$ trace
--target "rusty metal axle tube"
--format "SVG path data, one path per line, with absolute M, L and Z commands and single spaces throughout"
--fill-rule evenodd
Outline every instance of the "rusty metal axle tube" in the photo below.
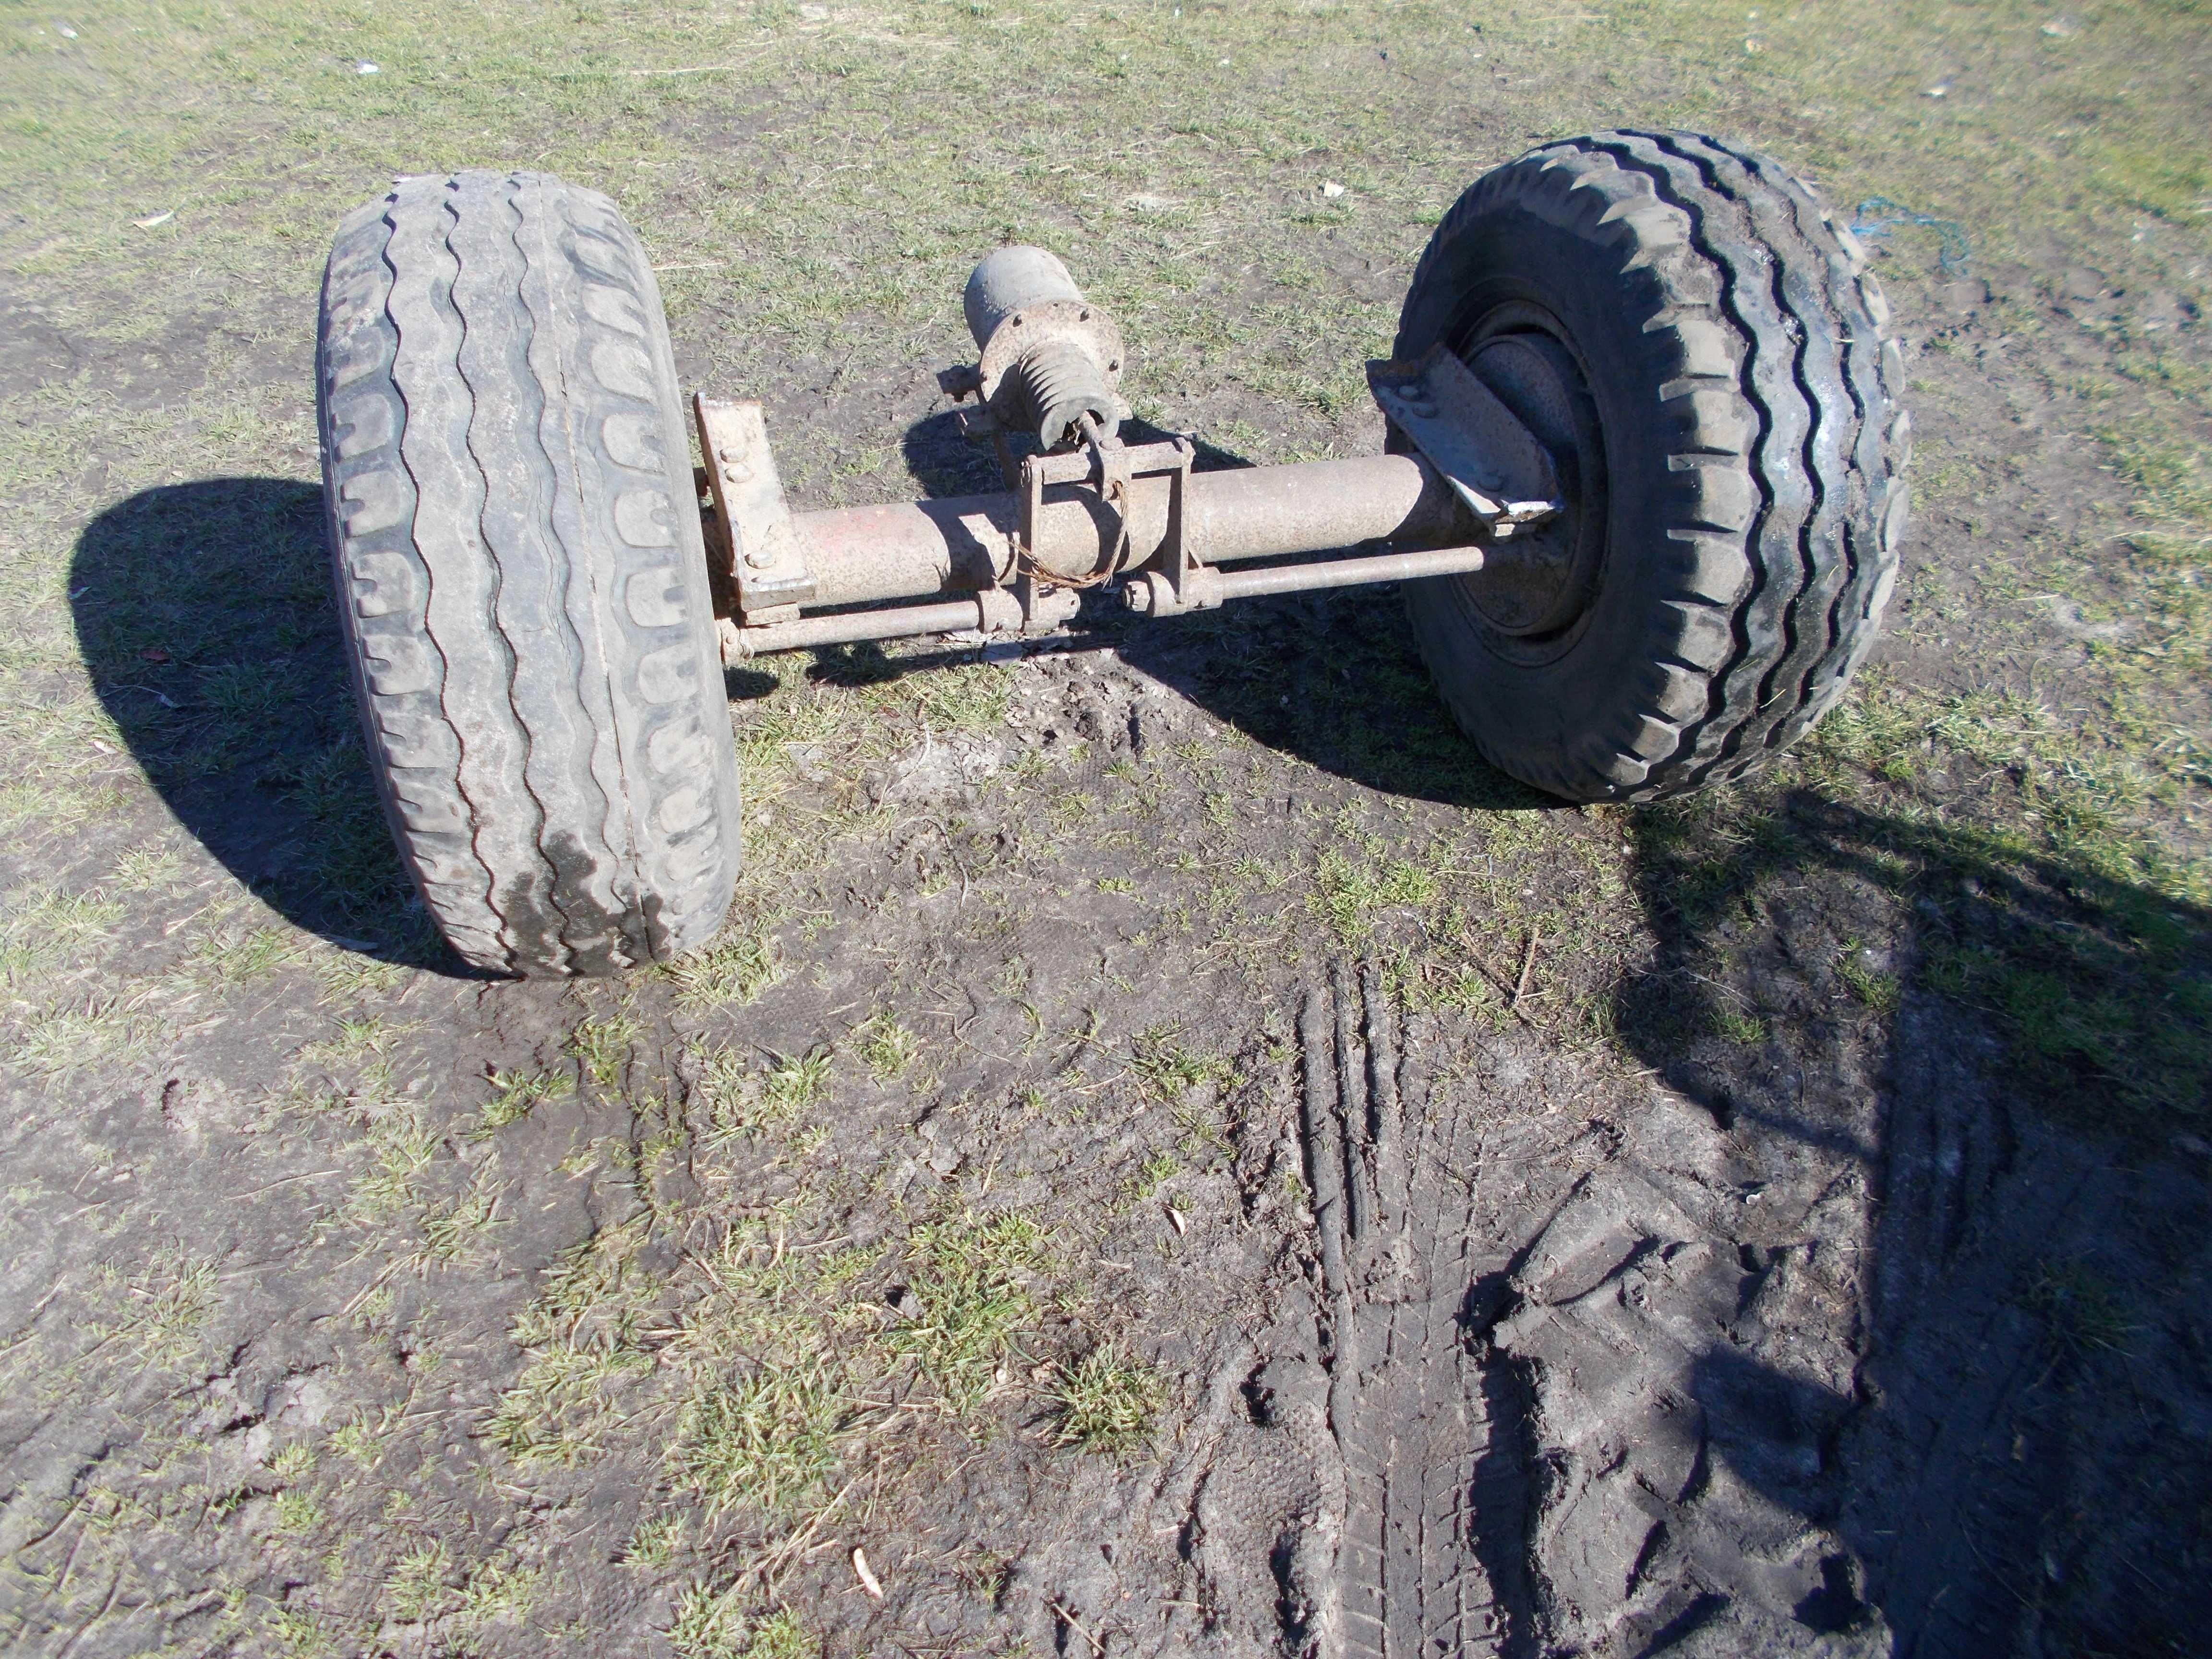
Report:
M 1378 539 L 1415 547 L 1463 546 L 1471 539 L 1472 520 L 1447 483 L 1425 460 L 1410 455 L 1384 455 L 1194 474 L 1189 479 L 1185 532 L 1193 556 L 1207 563 L 1226 564 L 1324 551 Z M 1015 574 L 1020 498 L 1006 493 L 795 514 L 790 521 L 817 586 L 809 608 L 928 598 L 997 586 Z M 1116 539 L 1117 517 L 1093 492 L 1077 487 L 1048 492 L 1036 527 L 1040 563 L 1073 568 L 1091 562 Z M 1139 477 L 1132 483 L 1127 565 L 1139 568 L 1157 556 L 1168 535 L 1169 484 L 1164 477 Z
M 1016 599 L 1004 589 L 986 590 L 966 599 L 860 611 L 745 628 L 723 623 L 726 658 L 735 660 L 781 652 L 971 630 L 1035 635 L 1051 631 L 1073 617 L 1079 597 L 1075 590 L 1061 588 L 1036 593 L 1026 621 Z M 1482 548 L 1459 547 L 1222 572 L 1202 570 L 1188 579 L 1180 594 L 1161 572 L 1142 572 L 1130 579 L 1121 590 L 1127 608 L 1141 615 L 1164 617 L 1215 608 L 1231 599 L 1474 573 L 1486 562 Z

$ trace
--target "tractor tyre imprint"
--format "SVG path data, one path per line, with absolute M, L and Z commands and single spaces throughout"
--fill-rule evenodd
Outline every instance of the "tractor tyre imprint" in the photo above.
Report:
M 1339 1659 L 1405 1659 L 1418 1655 L 1659 1652 L 1719 1641 L 1750 1650 L 1874 1654 L 1889 1633 L 1857 1594 L 1863 1569 L 1824 1519 L 1820 1446 L 1848 1413 L 1854 1364 L 1846 1322 L 1827 1331 L 1771 1322 L 1804 1269 L 1786 1258 L 1748 1267 L 1723 1195 L 1751 1176 L 1726 1133 L 1687 1101 L 1658 1093 L 1627 1127 L 1625 1143 L 1586 1128 L 1567 1144 L 1506 1036 L 1490 1086 L 1477 1091 L 1425 1076 L 1421 1046 L 1407 1044 L 1379 968 L 1338 969 L 1302 1007 L 1303 1129 L 1320 1261 L 1319 1337 L 1334 1470 L 1315 1486 L 1339 1491 L 1334 1557 L 1307 1588 L 1308 1619 L 1284 1621 L 1285 1650 Z M 1521 1189 L 1512 1172 L 1534 1162 L 1588 1167 L 1549 1198 Z

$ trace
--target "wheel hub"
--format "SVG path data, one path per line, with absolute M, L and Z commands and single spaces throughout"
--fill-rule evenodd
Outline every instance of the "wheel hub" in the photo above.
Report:
M 1462 355 L 1471 370 L 1546 447 L 1559 477 L 1562 512 L 1496 544 L 1482 570 L 1464 579 L 1469 597 L 1486 623 L 1500 633 L 1518 637 L 1552 635 L 1567 628 L 1582 614 L 1595 589 L 1604 544 L 1604 468 L 1601 439 L 1595 408 L 1578 365 L 1566 348 L 1547 331 L 1509 325 L 1477 340 Z

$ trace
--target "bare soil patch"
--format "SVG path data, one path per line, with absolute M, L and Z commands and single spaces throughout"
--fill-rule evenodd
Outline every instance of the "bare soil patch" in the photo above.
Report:
M 2206 872 L 2207 284 L 2202 15 L 2186 5 L 1771 13 L 1696 7 L 1576 13 L 1121 7 L 1088 32 L 1026 6 L 493 9 L 441 18 L 143 13 L 9 24 L 1 522 L 0 813 L 0 1638 L 27 1654 L 319 1654 L 2192 1653 L 2211 1614 L 2212 1334 L 2205 1328 L 2212 900 Z M 689 382 L 762 397 L 807 506 L 986 487 L 991 463 L 952 437 L 928 372 L 958 351 L 957 280 L 1007 236 L 1055 245 L 1146 350 L 1132 379 L 1147 420 L 1198 430 L 1214 465 L 1374 448 L 1382 429 L 1360 385 L 1429 228 L 1462 185 L 1541 137 L 1626 120 L 1723 129 L 1807 167 L 1841 206 L 1884 196 L 1960 228 L 1972 264 L 1944 270 L 1936 228 L 1905 221 L 1875 237 L 1910 362 L 1920 506 L 1889 634 L 1863 688 L 1771 781 L 1654 812 L 1561 809 L 1483 769 L 1449 726 L 1389 598 L 1285 599 L 1150 629 L 1088 614 L 1066 644 L 1003 663 L 958 650 L 846 651 L 732 673 L 749 874 L 716 947 L 675 972 L 568 988 L 470 979 L 436 951 L 377 820 L 344 691 L 312 485 L 312 293 L 331 222 L 397 171 L 470 163 L 545 166 L 616 193 L 654 250 Z

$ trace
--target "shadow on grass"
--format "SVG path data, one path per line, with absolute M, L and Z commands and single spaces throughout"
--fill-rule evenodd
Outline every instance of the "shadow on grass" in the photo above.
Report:
M 1636 882 L 1659 950 L 1616 994 L 1618 1031 L 1631 1050 L 1705 1108 L 1779 1182 L 1809 1150 L 1875 1200 L 1865 1239 L 1836 1238 L 1807 1216 L 1804 1238 L 1751 1253 L 1745 1305 L 1771 1300 L 1813 1251 L 1850 1251 L 1863 1319 L 1856 1394 L 1844 1394 L 1717 1340 L 1697 1361 L 1693 1389 L 1711 1429 L 1711 1453 L 1768 1502 L 1843 1534 L 1864 1577 L 1838 1570 L 1796 1613 L 1814 1628 L 1847 1629 L 1860 1596 L 1881 1608 L 1900 1654 L 2192 1651 L 2212 1616 L 2205 1493 L 2212 1491 L 2212 1385 L 2202 1314 L 2212 1199 L 2200 1137 L 2212 1109 L 2212 912 L 2121 870 L 1895 796 L 1848 800 L 1822 788 L 1748 786 L 1635 814 Z M 1852 1026 L 1875 1036 L 1865 1069 L 1838 1064 Z
M 230 871 L 290 921 L 340 945 L 383 957 L 459 970 L 426 922 L 391 840 L 363 754 L 330 592 L 319 489 L 296 481 L 250 477 L 205 480 L 146 490 L 102 511 L 81 533 L 72 563 L 70 593 L 80 647 L 94 687 L 147 776 L 179 821 Z
M 1560 805 L 1485 765 L 1457 729 L 1433 689 L 1405 622 L 1401 591 L 1388 586 L 1240 601 L 1216 611 L 1152 621 L 1133 618 L 1102 596 L 1087 596 L 1069 648 L 1109 648 L 1256 740 L 1340 776 L 1387 792 L 1486 810 L 1547 808 Z M 989 493 L 1004 488 L 991 447 L 964 436 L 950 411 L 915 422 L 902 440 L 908 467 L 929 496 Z M 973 653 L 920 653 L 890 659 L 861 647 L 818 653 L 813 675 L 835 681 L 862 682 L 972 658 Z M 1241 470 L 1253 462 L 1200 440 L 1196 442 L 1198 471 Z M 1133 419 L 1124 423 L 1121 434 L 1133 444 L 1157 441 L 1175 434 Z

